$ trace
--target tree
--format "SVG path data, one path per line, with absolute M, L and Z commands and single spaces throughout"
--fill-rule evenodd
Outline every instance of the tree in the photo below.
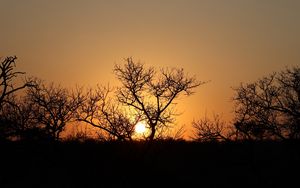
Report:
M 230 140 L 231 132 L 228 130 L 227 129 L 228 133 L 226 136 L 225 133 L 226 129 L 225 122 L 221 120 L 220 116 L 218 115 L 214 115 L 213 119 L 209 119 L 206 115 L 203 119 L 195 120 L 192 122 L 192 126 L 194 129 L 194 135 L 192 138 L 193 140 L 202 142 L 221 141 L 228 141 Z
M 241 84 L 238 88 L 234 89 L 235 93 L 234 97 L 236 118 L 235 125 L 236 129 L 245 137 L 249 139 L 300 139 L 300 67 L 294 67 L 290 69 L 288 68 L 278 73 L 276 72 L 253 83 L 245 84 Z
M 91 89 L 88 91 L 86 96 L 85 101 L 81 106 L 78 115 L 77 119 L 80 121 L 85 122 L 95 127 L 100 129 L 102 138 L 104 137 L 110 140 L 132 140 L 132 136 L 134 132 L 134 128 L 137 123 L 137 118 L 130 118 L 128 114 L 126 113 L 125 109 L 121 109 L 119 104 L 115 101 L 109 96 L 112 91 L 110 87 L 97 86 L 97 88 L 93 90 Z
M 14 69 L 16 66 L 16 61 L 17 57 L 15 56 L 8 56 L 10 57 L 6 57 L 0 64 L 1 73 L 0 74 L 0 106 L 1 108 L 4 102 L 9 103 L 10 101 L 6 99 L 11 95 L 12 95 L 18 91 L 32 85 L 32 81 L 28 80 L 24 83 L 18 86 L 15 85 L 14 80 L 14 79 L 20 75 L 22 75 L 26 73 L 24 72 L 14 71 Z
M 0 122 L 2 124 L 0 127 L 1 131 L 0 132 L 0 137 L 7 139 L 22 140 L 40 140 L 48 138 L 44 129 L 38 124 L 35 118 L 35 114 L 33 112 L 35 111 L 33 103 L 25 98 L 19 98 L 15 97 L 9 99 L 10 103 L 5 103 L 1 111 Z
M 16 79 L 21 75 L 26 74 L 23 72 L 15 71 L 17 56 L 9 56 L 4 59 L 0 64 L 0 71 L 1 69 L 0 76 L 0 138 L 7 138 L 15 136 L 20 133 L 28 126 L 29 117 L 25 117 L 30 114 L 26 109 L 26 107 L 22 104 L 18 104 L 17 96 L 17 92 L 28 87 L 33 87 L 34 85 L 31 80 L 27 80 L 23 83 L 18 85 L 16 83 Z
M 195 88 L 205 83 L 197 81 L 195 77 L 190 77 L 184 73 L 184 69 L 161 69 L 160 74 L 159 75 L 153 67 L 147 68 L 141 63 L 134 62 L 132 58 L 127 58 L 125 65 L 115 65 L 114 72 L 118 80 L 121 82 L 122 86 L 118 88 L 118 94 L 117 92 L 118 101 L 127 106 L 135 110 L 138 115 L 141 115 L 141 119 L 146 121 L 150 130 L 149 140 L 153 140 L 158 129 L 165 127 L 169 124 L 173 123 L 174 119 L 173 119 L 176 114 L 173 110 L 174 102 L 183 92 L 188 96 L 192 94 Z
M 42 125 L 47 132 L 47 133 L 52 139 L 57 140 L 60 138 L 60 133 L 64 130 L 67 123 L 75 120 L 76 111 L 83 102 L 83 97 L 80 90 L 74 92 L 70 92 L 66 89 L 59 86 L 54 85 L 53 83 L 49 85 L 46 85 L 41 81 L 36 80 L 36 87 L 29 88 L 27 92 L 27 99 L 33 103 L 33 112 L 36 120 L 38 124 Z
M 178 127 L 172 126 L 173 127 L 167 126 L 169 127 L 164 127 L 164 129 L 160 129 L 156 134 L 156 139 L 161 140 L 167 140 L 172 141 L 170 140 L 177 141 L 184 140 L 184 135 L 186 131 L 185 126 L 186 125 L 182 125 L 180 126 L 176 126 Z

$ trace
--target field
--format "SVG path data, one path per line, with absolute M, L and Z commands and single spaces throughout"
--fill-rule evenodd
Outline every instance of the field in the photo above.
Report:
M 74 142 L 52 143 L 29 143 L 9 142 L 0 144 L 1 151 L 0 176 L 0 187 L 81 187 L 206 187 L 266 187 L 281 186 L 288 187 L 294 184 L 299 184 L 298 180 L 300 163 L 300 142 L 252 142 L 230 143 L 200 143 L 181 141 L 157 141 L 150 145 L 143 142 L 108 142 L 104 143 L 88 142 L 84 143 Z

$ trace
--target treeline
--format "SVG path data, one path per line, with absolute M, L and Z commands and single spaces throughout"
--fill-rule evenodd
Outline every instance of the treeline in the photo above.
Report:
M 98 135 L 101 140 L 132 140 L 135 132 L 134 130 L 135 126 L 138 122 L 146 122 L 149 131 L 140 137 L 150 141 L 155 139 L 164 137 L 168 127 L 171 126 L 176 115 L 173 109 L 174 103 L 181 94 L 191 95 L 196 87 L 204 83 L 197 81 L 195 77 L 190 77 L 184 73 L 183 69 L 161 69 L 159 72 L 152 67 L 145 67 L 143 63 L 134 62 L 132 58 L 127 58 L 124 65 L 115 65 L 114 72 L 117 78 L 121 82 L 122 87 L 112 89 L 111 87 L 99 86 L 95 88 L 85 89 L 79 87 L 73 90 L 69 90 L 58 85 L 53 84 L 48 84 L 36 78 L 26 78 L 24 83 L 19 86 L 16 85 L 15 78 L 26 73 L 15 71 L 16 57 L 7 57 L 1 63 L 1 67 L 0 128 L 0 138 L 6 139 L 29 140 L 27 139 L 60 140 L 61 134 L 65 129 L 67 124 L 74 122 L 80 122 L 85 123 L 98 129 Z
M 26 73 L 15 71 L 17 57 L 11 56 L 2 60 L 0 66 L 1 70 L 0 79 L 0 140 L 61 140 L 61 134 L 65 129 L 67 124 L 71 124 L 75 122 L 81 122 L 98 129 L 98 137 L 102 140 L 134 140 L 135 126 L 138 122 L 146 122 L 149 131 L 141 136 L 146 140 L 150 140 L 170 138 L 175 139 L 181 136 L 170 137 L 167 133 L 172 126 L 177 115 L 174 108 L 179 96 L 184 95 L 188 96 L 194 94 L 194 89 L 207 82 L 198 81 L 195 77 L 188 76 L 183 69 L 172 69 L 168 68 L 158 71 L 152 67 L 147 67 L 139 62 L 134 62 L 132 58 L 126 58 L 124 65 L 115 65 L 114 70 L 116 77 L 121 83 L 121 87 L 113 88 L 106 86 L 100 86 L 88 89 L 78 87 L 72 90 L 53 84 L 49 84 L 37 78 L 25 78 L 23 84 L 17 85 L 16 80 Z M 233 100 L 235 104 L 235 117 L 233 125 L 226 125 L 218 115 L 212 119 L 206 118 L 197 120 L 192 123 L 195 133 L 193 139 L 197 141 L 231 141 L 248 139 L 252 140 L 279 139 L 300 139 L 300 68 L 292 67 L 278 73 L 274 73 L 250 84 L 242 84 L 234 89 L 235 93 Z

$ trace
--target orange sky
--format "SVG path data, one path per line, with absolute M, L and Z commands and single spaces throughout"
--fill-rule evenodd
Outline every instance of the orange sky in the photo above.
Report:
M 91 0 L 0 0 L 0 56 L 18 55 L 18 69 L 25 71 L 30 75 L 67 86 L 81 85 L 92 86 L 98 83 L 106 84 L 110 82 L 112 86 L 116 83 L 112 70 L 115 63 L 123 63 L 123 58 L 130 57 L 156 67 L 183 67 L 186 71 L 204 81 L 211 80 L 211 82 L 198 88 L 197 93 L 189 98 L 181 98 L 177 110 L 184 113 L 178 118 L 178 124 L 185 124 L 189 126 L 192 120 L 204 116 L 205 112 L 209 115 L 213 113 L 223 114 L 224 119 L 230 120 L 232 116 L 231 87 L 238 86 L 240 82 L 253 81 L 274 71 L 278 71 L 290 65 L 299 65 L 300 55 L 300 1 L 294 0 L 209 0 L 205 1 L 197 0 L 112 0 L 108 1 Z

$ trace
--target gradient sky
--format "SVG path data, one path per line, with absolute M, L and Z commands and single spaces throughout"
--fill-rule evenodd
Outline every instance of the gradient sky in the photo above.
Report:
M 178 105 L 178 111 L 183 113 L 178 119 L 178 124 L 185 124 L 189 126 L 192 120 L 214 113 L 222 114 L 224 118 L 229 121 L 232 116 L 232 104 L 231 99 L 233 95 L 231 87 L 236 87 L 242 82 L 251 82 L 274 71 L 279 71 L 288 66 L 299 65 L 300 59 L 300 0 L 209 0 L 205 1 L 197 0 L 73 0 L 0 0 L 0 57 L 14 55 L 18 56 L 18 70 L 27 71 L 27 75 L 33 76 L 67 86 L 83 85 L 92 87 L 98 83 L 115 85 L 116 83 L 112 70 L 115 63 L 123 63 L 123 58 L 132 57 L 150 66 L 158 67 L 183 67 L 186 71 L 204 81 L 211 80 L 208 84 L 199 87 L 194 95 L 189 98 L 182 98 Z

